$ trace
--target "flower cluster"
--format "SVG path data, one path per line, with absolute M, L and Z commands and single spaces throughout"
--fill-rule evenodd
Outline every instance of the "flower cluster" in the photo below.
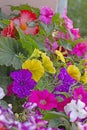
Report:
M 0 85 L 0 130 L 13 130 L 11 129 L 20 130 L 86 130 L 87 128 L 87 89 L 87 40 L 82 38 L 78 28 L 74 28 L 73 22 L 66 14 L 66 9 L 61 19 L 58 14 L 55 14 L 53 10 L 46 6 L 40 10 L 36 8 L 31 7 L 27 5 L 21 5 L 16 7 L 12 6 L 13 10 L 19 11 L 15 13 L 8 16 L 8 18 L 0 20 L 0 32 L 1 30 L 0 37 L 0 80 L 1 78 Z

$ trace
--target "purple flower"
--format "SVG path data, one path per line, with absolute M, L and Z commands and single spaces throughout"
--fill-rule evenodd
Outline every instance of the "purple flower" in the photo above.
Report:
M 37 107 L 37 104 L 35 103 L 30 102 L 26 102 L 21 106 L 25 109 L 31 111 Z
M 36 86 L 36 82 L 32 79 L 32 73 L 28 70 L 23 70 L 22 68 L 22 70 L 11 72 L 10 77 L 11 75 L 11 77 L 14 81 L 13 80 L 13 85 L 12 89 L 14 93 L 18 95 L 19 98 L 24 98 L 28 96 L 29 96 L 30 93 L 32 89 Z
M 9 129 L 13 126 L 15 121 L 14 120 L 14 115 L 10 107 L 6 108 L 3 108 L 1 105 L 0 108 L 0 122 L 5 126 L 7 127 L 5 128 L 9 128 Z
M 77 81 L 70 76 L 65 68 L 61 68 L 60 71 L 59 76 L 58 74 L 58 79 L 62 81 L 64 85 L 69 85 L 70 86 Z
M 40 17 L 39 18 L 41 21 L 42 22 L 45 24 L 47 24 L 47 25 L 51 23 L 53 15 L 54 15 L 54 13 L 52 9 L 48 7 L 42 7 L 41 11 L 40 12 Z
M 54 51 L 58 49 L 58 43 L 56 41 L 52 43 L 48 38 L 46 38 L 45 43 L 45 45 L 48 50 L 49 51 L 53 53 L 56 52 Z
M 77 81 L 70 76 L 65 68 L 61 68 L 60 71 L 59 75 L 58 76 L 59 81 L 61 81 L 60 85 L 56 86 L 54 89 L 53 94 L 54 92 L 56 96 L 59 96 L 64 98 L 65 96 L 58 92 L 69 92 L 70 90 L 71 85 L 72 85 Z

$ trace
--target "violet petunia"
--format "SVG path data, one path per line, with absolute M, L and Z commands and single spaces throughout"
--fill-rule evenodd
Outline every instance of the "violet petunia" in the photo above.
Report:
M 57 87 L 56 85 L 53 91 L 53 94 L 54 92 L 56 96 L 59 96 L 64 98 L 65 96 L 59 92 L 69 92 L 71 87 L 75 82 L 76 84 L 76 80 L 74 79 L 70 76 L 65 68 L 61 68 L 60 71 L 59 75 L 58 76 L 58 80 L 61 81 L 59 85 Z
M 29 70 L 25 70 L 21 69 L 22 70 L 11 72 L 10 77 L 11 75 L 11 77 L 14 81 L 13 80 L 13 85 L 12 89 L 13 93 L 17 94 L 19 98 L 26 98 L 28 95 L 29 97 L 29 95 L 31 91 L 36 85 L 36 80 L 35 82 L 32 78 L 32 74 Z

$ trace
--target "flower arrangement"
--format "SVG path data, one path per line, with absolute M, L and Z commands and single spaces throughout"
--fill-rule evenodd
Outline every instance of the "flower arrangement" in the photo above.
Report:
M 0 39 L 0 130 L 86 130 L 87 128 L 87 82 L 87 39 L 81 37 L 80 34 L 79 28 L 74 28 L 73 22 L 66 14 L 66 9 L 62 17 L 62 18 L 50 8 L 46 6 L 40 10 L 37 8 L 31 7 L 28 5 L 22 5 L 18 6 L 11 6 L 12 13 L 8 17 L 3 14 L 0 20 L 0 32 L 1 30 Z M 14 12 L 16 9 L 16 13 Z

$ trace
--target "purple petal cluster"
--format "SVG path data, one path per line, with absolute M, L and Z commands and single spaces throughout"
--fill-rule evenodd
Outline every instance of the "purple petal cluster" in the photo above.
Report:
M 60 85 L 56 86 L 54 90 L 55 94 L 57 92 L 69 92 L 71 85 L 72 85 L 77 81 L 70 76 L 65 68 L 61 68 L 60 71 L 59 75 L 58 76 L 58 80 L 61 81 Z M 61 94 L 56 94 L 57 96 Z
M 10 129 L 14 124 L 14 116 L 12 111 L 11 108 L 3 108 L 1 105 L 0 107 L 0 122 L 5 126 Z
M 11 77 L 14 81 L 13 80 L 13 85 L 12 90 L 14 94 L 18 94 L 16 95 L 20 98 L 25 98 L 30 95 L 31 90 L 36 86 L 36 82 L 32 79 L 32 74 L 29 70 L 25 70 L 21 69 L 22 70 L 11 72 L 10 77 L 11 75 Z

